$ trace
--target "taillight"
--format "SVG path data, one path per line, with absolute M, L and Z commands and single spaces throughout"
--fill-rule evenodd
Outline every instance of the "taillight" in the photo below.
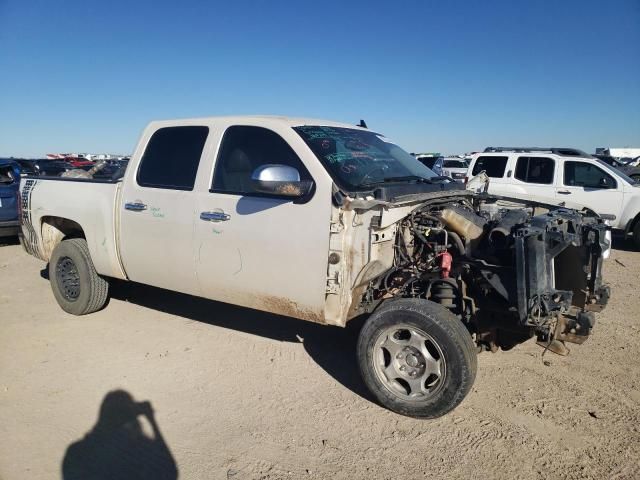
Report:
M 18 188 L 15 195 L 16 197 L 15 199 L 17 207 L 18 219 L 22 224 L 23 211 L 22 202 L 22 198 L 20 188 Z

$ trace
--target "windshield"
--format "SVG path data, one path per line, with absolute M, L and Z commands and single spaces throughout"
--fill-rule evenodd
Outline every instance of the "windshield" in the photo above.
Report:
M 456 168 L 467 169 L 468 167 L 467 163 L 465 161 L 461 160 L 449 160 L 445 159 L 444 162 L 444 168 Z
M 389 182 L 406 182 L 427 181 L 431 178 L 436 177 L 435 173 L 399 147 L 381 135 L 368 131 L 339 127 L 317 126 L 301 126 L 294 128 L 328 171 L 339 186 L 350 191 L 367 189 L 374 185 Z
M 638 184 L 638 182 L 632 178 L 628 176 L 620 170 L 613 167 L 601 160 L 596 158 L 595 160 L 604 168 L 608 171 L 620 177 L 629 184 L 634 185 Z

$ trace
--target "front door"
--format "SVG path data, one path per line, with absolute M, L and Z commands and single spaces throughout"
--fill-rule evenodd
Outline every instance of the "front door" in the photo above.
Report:
M 120 241 L 122 261 L 128 278 L 134 281 L 190 294 L 198 294 L 198 288 L 193 259 L 193 232 L 196 207 L 196 196 L 193 189 L 200 160 L 208 134 L 208 126 L 178 126 L 157 129 L 151 136 L 138 165 L 130 165 L 136 172 L 128 172 L 121 197 L 120 212 Z
M 565 201 L 574 205 L 584 206 L 594 211 L 598 214 L 610 214 L 619 219 L 621 214 L 623 198 L 622 187 L 614 177 L 598 166 L 592 163 L 580 161 L 566 160 L 564 164 L 562 185 L 558 183 L 556 190 L 556 202 Z
M 329 181 L 317 182 L 315 190 L 308 198 L 293 200 L 289 197 L 268 196 L 252 190 L 251 173 L 259 166 L 269 164 L 287 165 L 297 169 L 302 180 L 313 180 L 309 171 L 289 144 L 277 133 L 259 126 L 230 126 L 224 134 L 217 158 L 210 191 L 198 193 L 194 249 L 197 275 L 202 296 L 235 304 L 314 321 L 323 320 L 329 243 L 331 198 Z

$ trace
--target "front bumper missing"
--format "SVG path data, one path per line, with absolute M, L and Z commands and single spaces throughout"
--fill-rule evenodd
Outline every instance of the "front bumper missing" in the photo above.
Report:
M 568 349 L 564 346 L 564 342 L 581 344 L 587 339 L 595 323 L 595 313 L 605 308 L 610 296 L 610 288 L 602 283 L 602 270 L 603 254 L 610 246 L 606 235 L 608 227 L 600 218 L 586 217 L 574 211 L 561 209 L 532 218 L 531 222 L 516 231 L 517 306 L 521 325 L 533 327 L 538 336 L 538 343 L 559 354 L 568 354 Z

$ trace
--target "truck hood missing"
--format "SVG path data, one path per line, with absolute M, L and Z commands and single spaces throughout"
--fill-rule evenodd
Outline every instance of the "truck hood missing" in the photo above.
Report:
M 597 216 L 551 205 L 470 192 L 462 189 L 444 189 L 395 195 L 385 199 L 372 196 L 356 198 L 335 194 L 334 202 L 341 201 L 332 218 L 330 258 L 343 260 L 329 265 L 327 310 L 348 318 L 374 310 L 380 301 L 391 296 L 405 296 L 450 301 L 449 306 L 480 335 L 487 318 L 498 312 L 511 319 L 514 328 L 538 335 L 544 341 L 561 340 L 581 343 L 588 335 L 594 323 L 593 312 L 603 308 L 609 298 L 609 289 L 602 282 L 603 253 L 609 248 L 606 223 Z M 485 335 L 492 350 L 498 340 Z M 337 324 L 344 320 L 336 316 Z

